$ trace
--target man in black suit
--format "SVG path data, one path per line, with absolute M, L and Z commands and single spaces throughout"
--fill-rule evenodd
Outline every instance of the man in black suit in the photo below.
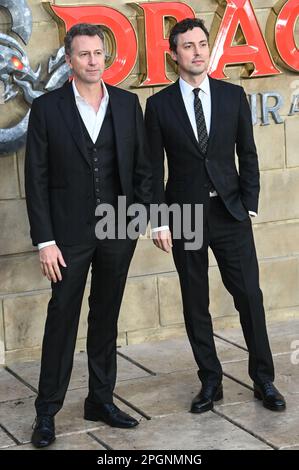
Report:
M 285 410 L 285 400 L 273 385 L 274 369 L 266 329 L 262 295 L 259 285 L 258 267 L 250 217 L 256 215 L 258 207 L 259 185 L 259 168 L 253 134 L 250 109 L 242 87 L 209 78 L 207 72 L 209 57 L 208 32 L 200 19 L 185 19 L 174 26 L 169 37 L 171 56 L 178 64 L 180 77 L 177 82 L 149 98 L 146 109 L 146 124 L 152 159 L 154 204 L 189 204 L 194 209 L 195 203 L 203 205 L 203 244 L 200 250 L 186 250 L 184 237 L 172 240 L 171 233 L 173 225 L 177 220 L 170 221 L 170 226 L 161 226 L 153 228 L 154 244 L 168 253 L 173 244 L 173 256 L 180 280 L 186 329 L 199 370 L 198 374 L 202 384 L 201 390 L 192 402 L 191 412 L 200 413 L 213 408 L 213 402 L 223 398 L 221 365 L 217 357 L 209 308 L 208 263 L 208 245 L 212 249 L 217 260 L 224 285 L 233 297 L 235 306 L 238 311 L 249 354 L 249 374 L 254 383 L 254 396 L 262 400 L 265 407 L 274 410 Z M 168 164 L 168 181 L 164 191 L 164 150 L 166 151 Z M 239 172 L 235 164 L 235 149 L 238 157 Z
M 37 416 L 32 442 L 36 447 L 48 446 L 55 438 L 54 415 L 61 409 L 70 379 L 81 305 L 89 267 L 92 267 L 88 322 L 87 345 L 89 376 L 89 392 L 85 401 L 84 418 L 94 421 L 101 420 L 114 427 L 130 428 L 139 424 L 136 420 L 120 410 L 113 402 L 113 394 L 116 378 L 116 355 L 117 321 L 129 266 L 137 241 L 129 238 L 97 239 L 94 229 L 99 218 L 95 214 L 96 207 L 101 203 L 107 203 L 117 210 L 118 196 L 126 196 L 127 207 L 136 202 L 149 206 L 151 199 L 151 168 L 145 143 L 145 134 L 141 108 L 137 96 L 126 91 L 105 84 L 101 78 L 105 67 L 105 54 L 104 37 L 101 28 L 87 24 L 78 24 L 71 28 L 65 38 L 66 59 L 73 73 L 73 80 L 57 90 L 44 95 L 34 101 L 31 111 L 28 133 L 25 171 L 27 204 L 33 244 L 38 246 L 42 271 L 52 283 L 52 297 L 49 303 L 43 343 L 41 367 L 38 396 L 35 403 Z

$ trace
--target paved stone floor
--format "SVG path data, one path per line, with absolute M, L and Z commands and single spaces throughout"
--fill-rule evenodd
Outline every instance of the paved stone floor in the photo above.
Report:
M 247 373 L 247 353 L 240 328 L 228 329 L 215 332 L 216 347 L 224 369 L 224 399 L 215 406 L 214 410 L 200 415 L 189 414 L 190 402 L 199 389 L 195 363 L 187 339 L 183 338 L 123 347 L 118 349 L 118 378 L 115 394 L 116 404 L 139 420 L 139 426 L 131 430 L 110 428 L 104 424 L 85 421 L 82 417 L 84 399 L 87 393 L 87 364 L 85 352 L 76 354 L 72 377 L 64 407 L 56 418 L 56 442 L 48 449 L 118 449 L 163 450 L 258 449 L 286 449 L 299 450 L 299 319 L 290 319 L 284 322 L 270 324 L 268 328 L 276 369 L 276 385 L 287 398 L 287 411 L 280 413 L 268 411 L 253 397 L 252 384 Z M 34 408 L 39 370 L 39 362 L 14 363 L 0 371 L 0 448 L 9 450 L 32 449 L 30 442 L 31 428 L 34 418 Z

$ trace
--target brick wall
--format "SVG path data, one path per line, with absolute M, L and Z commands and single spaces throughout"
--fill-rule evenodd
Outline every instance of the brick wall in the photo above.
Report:
M 299 116 L 288 116 L 290 101 L 295 82 L 299 76 L 282 68 L 283 74 L 279 76 L 253 79 L 240 79 L 240 67 L 230 67 L 228 71 L 231 81 L 243 85 L 247 93 L 277 91 L 284 97 L 285 103 L 281 113 L 284 122 L 276 125 L 271 118 L 269 126 L 261 126 L 259 121 L 255 127 L 255 134 L 261 169 L 261 193 L 259 215 L 254 224 L 256 243 L 260 262 L 261 284 L 263 288 L 268 321 L 283 319 L 297 315 L 299 311 L 299 151 Z M 31 244 L 25 204 L 23 169 L 24 163 L 24 148 L 13 154 L 0 157 L 0 363 L 31 358 L 39 355 L 47 304 L 50 294 L 49 283 L 41 276 L 37 254 Z M 157 250 L 149 239 L 141 239 L 132 262 L 119 322 L 119 344 L 124 344 L 168 337 L 183 334 L 184 330 L 179 285 L 171 256 Z M 42 63 L 42 74 L 45 80 L 48 59 L 60 46 L 57 24 L 44 9 L 40 0 L 29 0 L 34 22 L 32 36 L 26 49 L 33 69 Z M 229 294 L 223 289 L 215 259 L 211 256 L 210 280 L 211 288 L 211 309 L 216 327 L 238 324 L 238 318 Z M 0 102 L 0 128 L 11 126 L 24 116 L 28 108 L 21 95 L 5 104 Z M 218 4 L 216 0 L 187 1 L 210 29 Z M 253 0 L 255 11 L 263 33 L 271 8 L 276 3 L 272 0 Z M 135 11 L 123 0 L 101 1 L 95 3 L 112 6 L 124 13 L 136 28 L 137 20 Z M 85 348 L 88 289 L 84 299 L 78 339 L 78 348 Z M 0 32 L 10 34 L 10 17 L 5 10 L 0 9 Z M 132 74 L 120 87 L 129 88 L 138 79 L 139 65 L 138 60 Z M 137 91 L 144 108 L 146 98 L 160 88 L 147 88 Z M 92 4 L 91 0 L 55 0 L 54 4 Z M 169 69 L 169 77 L 175 79 L 174 73 Z M 297 27 L 296 38 L 298 45 L 299 35 Z

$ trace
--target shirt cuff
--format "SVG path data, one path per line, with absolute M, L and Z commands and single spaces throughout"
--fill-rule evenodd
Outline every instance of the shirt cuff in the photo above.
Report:
M 249 215 L 253 217 L 256 217 L 257 215 L 257 213 L 253 211 L 248 211 Z
M 169 230 L 169 226 L 159 226 L 161 227 L 156 227 L 151 229 L 151 233 L 159 232 L 160 231 Z
M 49 246 L 54 245 L 56 244 L 55 240 L 53 240 L 51 241 L 43 242 L 38 244 L 38 249 L 41 250 L 41 249 L 46 247 Z

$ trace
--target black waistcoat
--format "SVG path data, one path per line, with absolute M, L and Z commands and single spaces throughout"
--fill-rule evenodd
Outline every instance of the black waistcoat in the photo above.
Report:
M 96 142 L 94 144 L 80 116 L 84 137 L 85 137 L 88 154 L 93 173 L 93 185 L 94 203 L 96 207 L 100 203 L 107 203 L 117 206 L 117 196 L 122 194 L 120 179 L 119 175 L 113 124 L 110 103 L 107 108 L 106 114 Z

